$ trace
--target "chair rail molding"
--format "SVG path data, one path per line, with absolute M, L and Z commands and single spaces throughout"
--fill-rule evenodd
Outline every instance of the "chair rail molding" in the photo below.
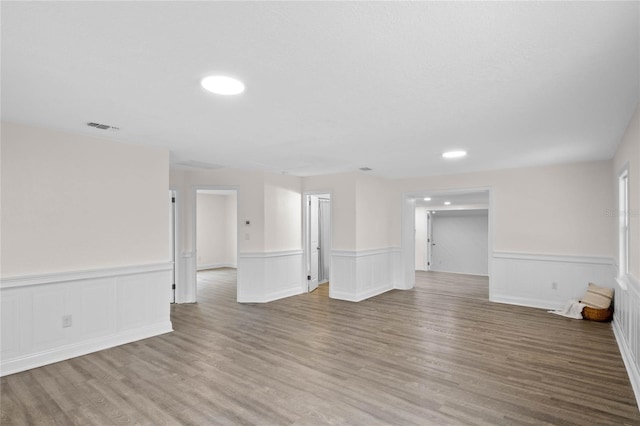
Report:
M 170 316 L 171 278 L 171 263 L 156 263 L 90 270 L 60 272 L 7 278 L 3 278 L 0 290 L 0 315 L 2 324 L 0 354 L 0 375 L 10 374 L 172 331 Z
M 548 309 L 559 309 L 570 299 L 577 299 L 583 294 L 590 282 L 603 286 L 614 288 L 615 264 L 613 258 L 593 256 L 581 256 L 553 254 L 494 251 L 492 255 L 491 273 L 492 286 L 491 301 Z

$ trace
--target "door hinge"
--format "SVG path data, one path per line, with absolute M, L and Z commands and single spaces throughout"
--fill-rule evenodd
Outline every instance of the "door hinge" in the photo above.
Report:
M 172 284 L 172 290 L 175 290 L 176 288 L 176 284 Z
M 307 280 L 311 280 L 311 276 L 309 275 L 307 275 Z
M 430 262 L 428 262 L 427 265 L 430 266 Z
M 174 203 L 176 202 L 175 197 L 172 197 L 171 202 Z

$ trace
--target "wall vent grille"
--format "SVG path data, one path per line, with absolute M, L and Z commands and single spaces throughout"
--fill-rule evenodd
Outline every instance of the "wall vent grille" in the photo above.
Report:
M 108 130 L 117 131 L 120 129 L 117 127 L 93 122 L 89 122 L 88 124 L 87 122 L 87 126 L 92 127 L 103 130 Z

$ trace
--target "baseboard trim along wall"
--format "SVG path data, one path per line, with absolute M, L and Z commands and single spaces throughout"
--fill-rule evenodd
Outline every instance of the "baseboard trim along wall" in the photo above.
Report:
M 0 314 L 1 318 L 0 375 L 10 374 L 172 331 L 170 312 L 171 263 L 161 263 L 94 270 L 76 271 L 7 278 L 0 281 Z
M 206 264 L 198 265 L 197 267 L 197 271 L 208 270 L 208 269 L 229 268 L 237 268 L 237 264 L 227 263 L 215 263 L 213 264 Z
M 621 280 L 624 284 L 622 285 L 618 283 L 615 289 L 615 307 L 614 314 L 613 329 L 636 399 L 639 408 L 640 410 L 640 283 L 633 277 L 628 275 Z
M 302 283 L 303 269 L 303 250 L 288 250 L 283 251 L 240 253 L 238 261 L 238 273 L 237 277 L 238 289 L 238 303 L 263 303 L 303 293 Z
M 398 260 L 400 249 L 395 247 L 367 250 L 332 250 L 332 263 L 329 296 L 336 299 L 358 302 L 396 288 L 395 282 L 398 275 L 397 269 L 401 266 Z
M 615 268 L 613 259 L 605 257 L 576 256 L 547 254 L 537 254 L 506 252 L 494 252 L 492 257 L 491 280 L 491 301 L 547 309 L 560 309 L 569 299 L 577 299 L 586 291 L 588 283 L 592 282 L 602 286 L 614 288 L 615 284 Z

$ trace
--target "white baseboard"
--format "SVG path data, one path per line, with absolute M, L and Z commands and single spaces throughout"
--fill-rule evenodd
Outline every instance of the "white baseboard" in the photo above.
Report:
M 477 276 L 482 277 L 486 277 L 489 275 L 485 274 L 481 274 L 466 272 L 448 271 L 444 270 L 440 270 L 431 268 L 430 270 L 418 270 L 416 271 L 433 272 L 441 272 L 451 274 L 464 275 Z
M 556 302 L 551 302 L 547 300 L 541 299 L 529 298 L 513 297 L 501 295 L 497 296 L 492 296 L 490 301 L 492 302 L 528 307 L 549 310 L 554 310 L 561 309 L 564 305 L 564 303 Z
M 8 375 L 54 363 L 106 349 L 140 340 L 171 332 L 173 331 L 171 322 L 162 323 L 143 327 L 138 329 L 125 331 L 117 334 L 101 338 L 80 342 L 65 346 L 12 359 L 1 363 L 0 376 Z
M 197 267 L 197 271 L 208 270 L 208 269 L 229 268 L 237 268 L 237 264 L 227 263 L 215 263 L 213 264 L 206 264 L 198 265 Z
M 563 306 L 569 299 L 579 299 L 585 292 L 590 281 L 602 286 L 613 288 L 615 284 L 615 270 L 613 258 L 546 254 L 537 254 L 502 252 L 494 252 L 492 260 L 490 292 L 492 301 L 548 309 L 557 309 Z
M 388 284 L 377 288 L 368 290 L 360 293 L 354 294 L 347 292 L 342 292 L 330 289 L 329 288 L 331 298 L 347 301 L 354 302 L 359 302 L 381 294 L 394 289 L 392 285 Z
M 636 398 L 636 402 L 640 410 L 640 370 L 635 363 L 632 350 L 629 347 L 622 331 L 619 326 L 617 321 L 613 320 L 613 331 L 627 372 Z
M 0 350 L 0 374 L 5 375 L 59 361 L 117 345 L 171 331 L 170 310 L 171 266 L 164 264 L 121 267 L 88 271 L 76 271 L 3 279 L 0 291 L 0 313 L 2 328 Z M 63 327 L 63 317 L 69 317 L 71 324 Z

